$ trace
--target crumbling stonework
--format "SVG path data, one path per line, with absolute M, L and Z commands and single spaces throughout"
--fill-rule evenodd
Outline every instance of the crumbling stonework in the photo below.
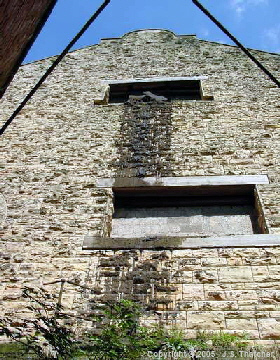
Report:
M 24 285 L 40 286 L 58 279 L 69 279 L 78 285 L 65 284 L 62 303 L 75 313 L 87 314 L 94 310 L 96 302 L 126 297 L 141 301 L 149 308 L 151 314 L 142 320 L 149 324 L 161 321 L 167 326 L 177 325 L 183 329 L 188 337 L 194 336 L 199 329 L 242 333 L 246 331 L 252 340 L 265 344 L 280 339 L 279 293 L 280 245 L 251 247 L 231 246 L 211 248 L 179 248 L 155 250 L 81 250 L 85 235 L 109 235 L 108 221 L 112 215 L 112 189 L 97 187 L 97 179 L 105 178 L 153 176 L 164 177 L 231 175 L 268 175 L 270 183 L 257 187 L 265 218 L 268 234 L 280 235 L 279 191 L 279 90 L 236 47 L 198 40 L 195 36 L 176 36 L 171 31 L 147 30 L 129 33 L 118 39 L 104 39 L 100 44 L 75 51 L 69 54 L 8 129 L 1 140 L 1 188 L 7 207 L 7 216 L 1 229 L 1 313 L 25 316 L 26 304 L 20 299 L 21 289 Z M 207 76 L 202 81 L 204 100 L 174 100 L 168 103 L 118 104 L 94 105 L 94 99 L 103 99 L 107 84 L 104 80 L 122 79 Z M 7 91 L 1 103 L 1 120 L 6 118 L 51 62 L 51 58 L 23 66 Z M 253 51 L 260 61 L 279 77 L 279 55 Z M 59 284 L 47 284 L 46 289 L 59 293 Z M 92 327 L 91 321 L 79 325 Z
M 152 174 L 162 174 L 167 166 L 172 164 L 171 153 L 170 149 L 171 145 L 172 127 L 172 107 L 171 103 L 160 104 L 156 102 L 145 103 L 141 101 L 131 105 L 130 103 L 124 105 L 124 113 L 121 117 L 122 121 L 120 131 L 121 137 L 116 142 L 116 146 L 118 150 L 118 159 L 115 165 L 119 172 L 118 176 L 125 177 L 128 173 L 133 173 L 137 176 L 143 177 Z

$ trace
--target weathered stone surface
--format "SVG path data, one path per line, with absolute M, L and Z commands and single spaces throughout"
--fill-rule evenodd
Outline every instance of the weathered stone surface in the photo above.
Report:
M 280 321 L 277 320 L 272 318 L 267 318 L 269 319 L 259 319 L 258 322 L 259 327 L 261 336 L 264 339 L 280 339 Z
M 227 260 L 225 258 L 221 258 L 217 257 L 218 258 L 204 258 L 202 261 L 202 266 L 226 266 L 227 264 Z
M 255 311 L 229 311 L 225 312 L 225 318 L 228 319 L 250 319 L 254 318 L 255 314 Z
M 242 266 L 238 267 L 228 267 L 219 271 L 219 278 L 222 283 L 224 282 L 228 283 L 243 282 L 249 282 L 253 281 L 251 268 L 249 267 Z
M 200 312 L 188 311 L 187 314 L 187 327 L 190 329 L 207 330 L 211 330 L 224 329 L 225 327 L 224 315 L 223 312 L 219 312 L 215 311 L 210 313 L 208 312 Z
M 217 290 L 213 289 L 215 290 L 211 290 L 209 291 L 205 290 L 205 298 L 208 300 L 226 300 L 226 296 L 224 292 L 224 291 Z
M 178 283 L 192 283 L 193 276 L 193 272 L 191 271 L 187 271 L 179 270 L 175 272 L 173 276 L 173 280 L 171 281 Z
M 257 299 L 258 297 L 257 292 L 254 290 L 232 290 L 230 291 L 225 291 L 225 295 L 228 300 L 250 300 Z
M 188 337 L 195 336 L 198 329 L 243 333 L 245 327 L 252 340 L 278 338 L 280 276 L 279 215 L 279 92 L 262 73 L 258 72 L 235 47 L 202 41 L 193 36 L 178 36 L 168 31 L 150 30 L 129 33 L 118 39 L 105 39 L 98 45 L 71 52 L 34 96 L 1 138 L 0 153 L 0 189 L 7 205 L 7 216 L 1 227 L 1 245 L 0 268 L 1 273 L 0 310 L 4 315 L 23 317 L 26 304 L 19 296 L 23 285 L 42 286 L 55 294 L 59 293 L 61 279 L 71 280 L 72 284 L 65 282 L 62 301 L 74 314 L 92 307 L 94 303 L 123 298 L 139 301 L 156 313 L 145 320 L 147 325 L 160 321 L 171 327 L 176 322 Z M 167 239 L 164 244 L 172 245 L 169 250 L 156 247 L 157 241 L 151 240 L 152 245 L 141 250 L 137 238 L 135 249 L 112 249 L 118 240 L 109 237 L 113 210 L 113 194 L 111 186 L 99 187 L 100 179 L 109 178 L 121 184 L 127 177 L 141 183 L 143 176 L 152 178 L 155 187 L 157 181 L 182 181 L 197 182 L 198 178 L 206 184 L 233 176 L 236 182 L 237 176 L 268 176 L 269 181 L 256 185 L 268 233 L 245 237 Z M 177 100 L 161 103 L 150 101 L 142 105 L 106 104 L 108 82 L 116 80 L 192 76 L 208 76 L 201 80 L 204 96 L 214 96 L 214 100 Z M 23 66 L 1 101 L 1 120 L 7 118 L 26 93 L 54 59 L 50 58 Z M 255 51 L 255 55 L 279 77 L 279 55 Z M 100 250 L 82 250 L 84 236 L 100 238 Z M 104 251 L 104 235 L 111 247 Z M 94 105 L 96 99 L 101 99 L 101 105 Z
M 221 310 L 237 310 L 238 308 L 238 303 L 235 301 L 198 301 L 198 310 L 210 311 Z
M 232 330 L 244 330 L 242 331 L 251 330 L 256 330 L 258 329 L 257 322 L 255 319 L 243 319 L 237 318 L 239 319 L 227 319 L 226 321 L 227 329 Z
M 217 281 L 217 271 L 215 270 L 198 270 L 194 272 L 194 277 L 196 280 L 197 281 L 203 283 L 213 283 Z
M 183 284 L 183 299 L 185 300 L 189 299 L 196 300 L 201 300 L 204 298 L 204 294 L 203 285 L 199 285 L 191 284 L 193 285 Z

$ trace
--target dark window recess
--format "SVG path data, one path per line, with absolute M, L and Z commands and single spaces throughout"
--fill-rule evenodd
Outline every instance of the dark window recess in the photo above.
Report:
M 111 236 L 128 238 L 143 237 L 168 236 L 209 236 L 242 235 L 258 233 L 262 232 L 260 228 L 258 219 L 260 215 L 255 207 L 254 186 L 248 185 L 241 185 L 239 186 L 209 186 L 170 188 L 166 187 L 162 188 L 122 188 L 114 189 L 114 205 L 115 211 L 113 215 L 112 228 Z
M 158 96 L 163 96 L 169 100 L 175 99 L 196 100 L 202 100 L 200 80 L 179 80 L 175 81 L 169 81 L 147 82 L 118 83 L 114 84 L 110 84 L 110 88 L 109 103 L 120 103 L 128 101 L 129 95 L 140 96 L 144 94 L 144 92 L 148 91 Z

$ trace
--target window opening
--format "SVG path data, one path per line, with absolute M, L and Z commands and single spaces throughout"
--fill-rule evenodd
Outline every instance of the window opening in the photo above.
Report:
M 232 235 L 245 235 L 264 232 L 260 228 L 258 219 L 260 215 L 255 205 L 254 185 L 241 185 L 237 186 L 209 186 L 170 188 L 114 188 L 114 210 L 111 237 L 121 237 L 125 238 L 167 236 L 195 236 L 200 237 Z
M 143 101 L 149 101 L 149 98 L 151 98 L 151 94 L 159 98 L 159 100 L 166 100 L 168 101 L 180 99 L 187 100 L 202 100 L 201 84 L 200 80 L 175 80 L 171 81 L 143 81 L 112 83 L 110 85 L 109 99 L 109 103 L 118 103 L 127 102 L 130 96 L 139 97 Z

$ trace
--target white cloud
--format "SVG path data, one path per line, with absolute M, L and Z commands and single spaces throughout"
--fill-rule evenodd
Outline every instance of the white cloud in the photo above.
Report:
M 230 0 L 230 4 L 231 8 L 235 11 L 238 17 L 241 18 L 244 12 L 252 6 L 263 5 L 267 5 L 269 1 L 270 0 Z
M 280 24 L 265 30 L 263 34 L 263 38 L 265 43 L 264 45 L 267 50 L 273 52 L 280 52 Z

